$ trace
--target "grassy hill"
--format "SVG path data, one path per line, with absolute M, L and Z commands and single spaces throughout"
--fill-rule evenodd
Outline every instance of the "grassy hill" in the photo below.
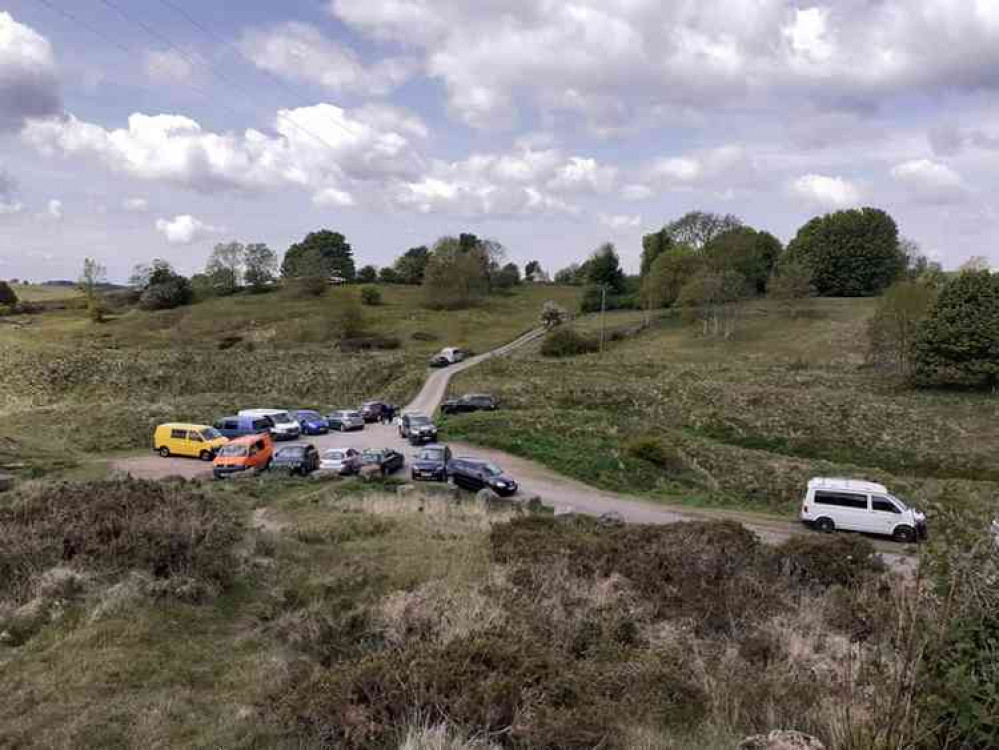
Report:
M 337 320 L 347 295 L 357 295 L 356 289 L 333 289 L 321 297 L 303 298 L 285 291 L 259 295 L 239 295 L 157 313 L 132 309 L 112 314 L 106 324 L 93 324 L 82 309 L 57 310 L 9 319 L 0 327 L 0 370 L 11 375 L 0 380 L 0 465 L 23 466 L 26 473 L 53 472 L 118 451 L 146 449 L 156 423 L 177 420 L 204 422 L 251 405 L 332 410 L 380 397 L 402 404 L 421 386 L 428 354 L 450 344 L 484 352 L 535 326 L 544 300 L 552 299 L 573 308 L 579 293 L 578 288 L 525 286 L 507 295 L 495 295 L 476 308 L 459 311 L 432 311 L 423 307 L 422 289 L 382 286 L 383 305 L 361 307 L 365 335 L 397 340 L 397 349 L 352 354 L 337 349 Z
M 497 394 L 506 407 L 498 413 L 457 417 L 446 422 L 446 437 L 485 444 L 538 460 L 564 473 L 600 487 L 675 502 L 734 505 L 785 514 L 795 512 L 809 476 L 859 476 L 882 481 L 920 503 L 968 501 L 987 504 L 998 512 L 999 474 L 992 455 L 999 440 L 999 404 L 990 394 L 913 390 L 883 378 L 865 365 L 865 331 L 874 300 L 814 299 L 802 315 L 791 319 L 766 302 L 748 303 L 733 341 L 707 339 L 676 317 L 667 317 L 636 337 L 609 343 L 606 352 L 558 360 L 543 358 L 537 349 L 463 373 L 451 383 L 452 392 L 484 391 Z M 634 314 L 624 313 L 620 320 L 608 315 L 611 326 L 634 323 Z
M 14 284 L 10 286 L 22 302 L 49 302 L 73 299 L 81 296 L 79 290 L 71 286 L 36 284 L 28 285 Z

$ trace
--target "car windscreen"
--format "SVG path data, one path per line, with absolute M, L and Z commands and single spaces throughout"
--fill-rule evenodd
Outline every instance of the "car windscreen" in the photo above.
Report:
M 277 457 L 285 457 L 283 458 L 297 457 L 301 456 L 305 451 L 305 446 L 287 446 L 280 449 L 277 453 Z
M 501 469 L 495 465 L 487 463 L 483 465 L 483 470 L 487 475 L 492 476 L 498 476 L 503 473 Z
M 288 413 L 284 412 L 280 412 L 269 415 L 273 422 L 278 423 L 287 423 L 292 421 Z
M 336 461 L 344 460 L 346 457 L 346 452 L 339 450 L 331 450 L 323 453 L 323 460 Z
M 299 419 L 312 421 L 313 420 L 317 420 L 321 418 L 317 412 L 309 411 L 299 411 L 298 414 Z
M 363 452 L 363 461 L 368 462 L 374 463 L 381 462 L 383 456 L 382 452 L 378 451 L 369 451 L 371 450 Z
M 431 420 L 425 416 L 414 416 L 410 418 L 410 425 L 421 426 L 432 424 Z
M 902 499 L 897 496 L 891 495 L 887 496 L 896 503 L 900 510 L 905 511 L 909 509 L 909 505 Z
M 201 434 L 206 441 L 211 441 L 224 437 L 218 430 L 213 427 L 209 427 L 201 430 Z
M 418 460 L 425 461 L 437 461 L 435 462 L 443 461 L 444 455 L 444 451 L 441 449 L 425 449 L 419 453 Z
M 245 444 L 226 444 L 220 451 L 220 455 L 226 457 L 244 457 L 248 455 L 248 446 Z
M 360 413 L 356 411 L 351 411 L 349 412 L 345 412 L 345 413 L 348 418 L 355 419 L 360 419 L 361 417 Z

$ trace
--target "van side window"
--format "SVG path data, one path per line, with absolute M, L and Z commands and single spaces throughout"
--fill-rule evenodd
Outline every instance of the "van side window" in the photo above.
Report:
M 171 439 L 186 440 L 188 436 L 187 430 L 177 429 L 173 429 L 171 432 Z
M 234 431 L 239 429 L 239 424 L 237 420 L 227 420 L 224 424 L 224 429 Z
M 255 419 L 252 424 L 252 429 L 256 431 L 261 431 L 269 429 L 270 425 L 270 421 L 266 419 Z
M 839 507 L 866 510 L 867 508 L 867 496 L 847 493 L 840 493 L 824 491 L 817 491 L 815 494 L 815 503 L 819 505 L 835 506 Z
M 896 514 L 900 514 L 899 509 L 891 501 L 884 497 L 876 496 L 872 498 L 872 509 L 875 511 L 887 512 Z

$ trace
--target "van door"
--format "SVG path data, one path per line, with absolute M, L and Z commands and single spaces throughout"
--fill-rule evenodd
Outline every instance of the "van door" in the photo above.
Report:
M 872 524 L 875 528 L 876 533 L 891 535 L 900 519 L 901 511 L 888 497 L 874 495 L 871 499 L 871 516 Z
M 179 455 L 189 455 L 188 431 L 185 429 L 179 429 L 175 428 L 170 431 L 169 449 L 172 454 Z
M 187 450 L 189 455 L 198 457 L 205 446 L 205 441 L 200 433 L 192 430 L 188 432 L 188 437 Z
M 839 529 L 858 531 L 870 531 L 870 514 L 868 508 L 868 495 L 838 491 L 831 491 L 821 490 L 815 492 L 816 517 L 827 516 L 833 519 L 835 526 Z

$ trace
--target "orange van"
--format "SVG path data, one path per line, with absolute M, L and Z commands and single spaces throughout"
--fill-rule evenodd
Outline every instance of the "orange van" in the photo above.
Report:
M 239 473 L 249 471 L 258 474 L 266 470 L 270 465 L 273 455 L 273 443 L 269 434 L 265 433 L 241 437 L 230 441 L 220 449 L 214 461 L 214 467 L 213 471 L 215 478 L 220 479 Z

